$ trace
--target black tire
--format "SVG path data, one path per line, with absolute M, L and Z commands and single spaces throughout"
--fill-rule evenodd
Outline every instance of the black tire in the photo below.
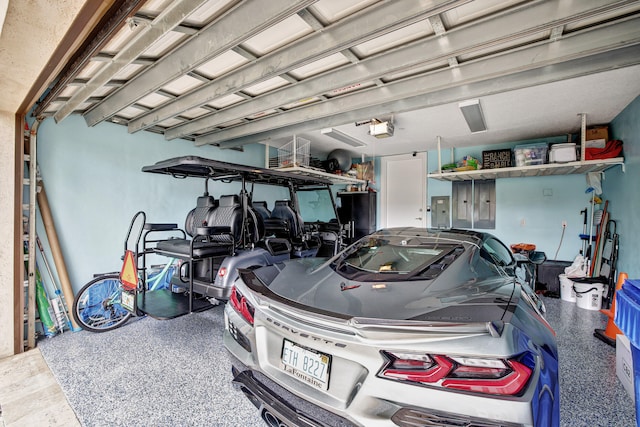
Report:
M 78 293 L 74 301 L 72 313 L 77 324 L 83 329 L 93 332 L 104 332 L 118 328 L 128 321 L 132 314 L 120 305 L 120 298 L 122 287 L 118 274 L 105 275 L 100 276 L 87 283 Z

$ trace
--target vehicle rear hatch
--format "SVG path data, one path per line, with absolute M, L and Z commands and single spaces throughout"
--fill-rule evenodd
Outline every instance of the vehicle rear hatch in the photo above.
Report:
M 494 277 L 481 280 L 471 277 L 465 278 L 453 271 L 430 280 L 383 282 L 367 282 L 345 279 L 328 266 L 313 269 L 324 260 L 314 259 L 292 261 L 254 271 L 245 271 L 242 275 L 244 281 L 253 290 L 268 298 L 304 310 L 343 319 L 360 318 L 376 319 L 466 323 L 506 321 L 511 317 L 509 309 L 514 289 L 513 279 L 503 277 Z M 461 280 L 454 286 L 440 286 L 451 280 Z

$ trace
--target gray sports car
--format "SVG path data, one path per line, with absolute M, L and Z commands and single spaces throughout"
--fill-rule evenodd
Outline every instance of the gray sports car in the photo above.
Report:
M 383 229 L 360 240 L 331 259 L 302 258 L 255 269 L 242 269 L 225 310 L 225 344 L 232 358 L 234 382 L 259 409 L 266 424 L 273 426 L 531 426 L 559 426 L 558 355 L 554 332 L 543 317 L 544 307 L 529 285 L 519 283 L 515 271 L 517 264 L 509 249 L 491 234 L 460 230 L 439 231 L 414 228 Z

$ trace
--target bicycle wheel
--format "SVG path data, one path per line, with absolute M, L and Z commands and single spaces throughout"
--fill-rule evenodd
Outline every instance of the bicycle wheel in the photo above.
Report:
M 122 287 L 118 274 L 112 274 L 97 277 L 85 285 L 79 292 L 74 301 L 72 312 L 75 320 L 79 326 L 86 330 L 93 332 L 103 332 L 115 329 L 121 326 L 131 317 L 131 313 L 120 306 Z

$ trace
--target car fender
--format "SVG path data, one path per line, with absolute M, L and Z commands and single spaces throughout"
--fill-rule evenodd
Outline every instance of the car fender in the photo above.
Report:
M 217 274 L 215 280 L 215 287 L 225 290 L 225 294 L 227 298 L 231 290 L 231 286 L 238 277 L 238 268 L 245 268 L 260 267 L 269 265 L 289 259 L 289 254 L 273 255 L 265 249 L 256 247 L 251 249 L 238 251 L 236 255 L 225 258 L 220 267 L 219 271 L 223 269 L 226 273 L 223 275 Z

